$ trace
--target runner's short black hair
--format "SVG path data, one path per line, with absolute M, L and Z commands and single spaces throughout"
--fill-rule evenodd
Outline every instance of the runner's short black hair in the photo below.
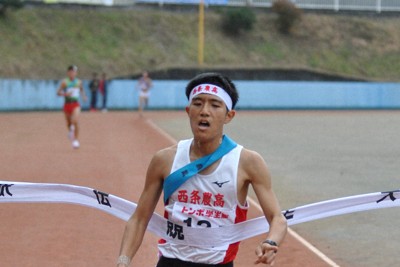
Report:
M 207 83 L 208 84 L 212 84 L 220 87 L 225 90 L 227 94 L 231 97 L 232 103 L 232 109 L 234 109 L 239 98 L 239 95 L 237 91 L 236 87 L 232 81 L 227 77 L 219 73 L 209 72 L 207 73 L 203 73 L 196 76 L 190 81 L 186 87 L 186 95 L 188 99 L 192 90 L 198 85 Z
M 70 71 L 72 70 L 77 71 L 78 67 L 75 65 L 72 65 L 68 66 L 67 70 Z

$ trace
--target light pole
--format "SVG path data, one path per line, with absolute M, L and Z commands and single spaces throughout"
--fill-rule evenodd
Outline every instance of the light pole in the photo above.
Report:
M 201 67 L 203 65 L 204 61 L 204 0 L 200 0 L 199 5 L 199 16 L 198 35 L 198 63 Z

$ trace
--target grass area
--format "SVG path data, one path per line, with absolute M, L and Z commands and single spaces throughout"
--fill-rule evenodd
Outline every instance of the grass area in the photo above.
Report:
M 36 7 L 17 10 L 9 13 L 7 19 L 0 19 L 0 77 L 6 78 L 58 79 L 65 75 L 66 66 L 73 63 L 79 66 L 81 78 L 90 78 L 92 71 L 106 71 L 110 77 L 131 75 L 145 69 L 149 71 L 171 67 L 197 67 L 198 25 L 197 9 L 176 11 L 154 8 L 113 9 Z M 398 81 L 400 66 L 400 18 L 396 17 L 329 15 L 305 13 L 291 35 L 287 36 L 279 34 L 275 27 L 275 15 L 268 10 L 256 10 L 257 21 L 253 30 L 234 37 L 226 35 L 221 31 L 221 17 L 224 13 L 219 9 L 206 9 L 205 32 L 205 50 L 204 57 L 205 67 L 256 68 L 303 68 L 375 80 Z

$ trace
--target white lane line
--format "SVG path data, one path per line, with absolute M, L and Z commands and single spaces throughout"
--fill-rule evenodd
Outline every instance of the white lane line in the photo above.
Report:
M 288 229 L 288 234 L 292 235 L 293 237 L 301 243 L 308 249 L 314 253 L 316 255 L 322 260 L 327 263 L 330 267 L 341 267 L 333 261 L 327 256 L 307 241 L 293 230 L 289 228 Z M 151 119 L 147 119 L 146 122 L 153 128 L 170 141 L 171 141 L 172 144 L 176 144 L 177 142 L 173 137 L 164 130 L 156 125 Z M 249 202 L 253 205 L 260 211 L 262 212 L 262 210 L 259 204 L 254 200 L 250 197 L 248 197 Z
M 327 256 L 298 234 L 293 230 L 290 228 L 288 228 L 288 233 L 301 243 L 307 248 L 315 254 L 322 260 L 332 267 L 341 267 L 333 261 Z M 248 201 L 253 205 L 260 211 L 262 212 L 262 209 L 258 202 L 257 202 L 253 199 L 250 197 L 248 197 Z
M 159 127 L 150 119 L 146 119 L 146 121 L 149 125 L 151 127 L 157 131 L 162 135 L 169 141 L 173 144 L 177 144 L 177 141 L 168 133 L 164 130 Z

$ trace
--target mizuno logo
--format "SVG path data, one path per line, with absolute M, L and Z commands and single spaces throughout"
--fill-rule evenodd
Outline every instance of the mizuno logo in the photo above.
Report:
M 230 182 L 228 181 L 230 180 L 224 182 L 220 182 L 216 181 L 212 183 L 215 184 L 219 187 L 222 188 L 223 184 Z

